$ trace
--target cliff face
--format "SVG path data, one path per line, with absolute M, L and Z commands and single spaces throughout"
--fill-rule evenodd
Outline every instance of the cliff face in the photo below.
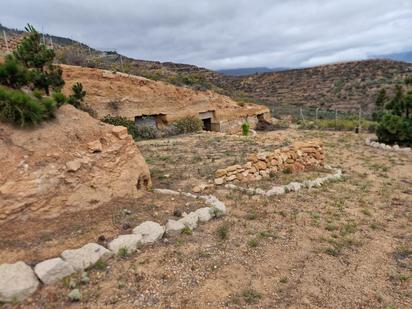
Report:
M 139 197 L 151 184 L 149 169 L 136 145 L 124 127 L 116 127 L 102 123 L 69 105 L 65 105 L 57 111 L 56 119 L 44 123 L 38 127 L 30 129 L 21 129 L 0 123 L 0 221 L 6 220 L 19 216 L 37 216 L 52 217 L 64 212 L 90 208 L 96 208 L 115 197 Z

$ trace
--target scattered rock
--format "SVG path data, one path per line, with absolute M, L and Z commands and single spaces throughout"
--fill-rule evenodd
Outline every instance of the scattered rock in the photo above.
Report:
M 52 258 L 39 263 L 35 266 L 34 271 L 37 276 L 43 283 L 47 284 L 51 284 L 65 277 L 70 275 L 75 272 L 75 271 L 71 265 L 59 257 L 55 258 Z
M 12 264 L 4 264 L 0 265 L 0 302 L 4 302 L 21 301 L 30 296 L 38 288 L 39 282 L 36 277 L 32 269 L 27 265 L 23 262 L 19 261 L 19 262 Z
M 102 246 L 95 243 L 90 243 L 78 249 L 74 249 L 66 250 L 62 252 L 61 257 L 74 268 L 75 271 L 80 271 L 88 268 L 92 266 L 99 260 L 107 260 L 114 254 L 109 250 Z
M 138 247 L 142 242 L 142 236 L 139 234 L 130 234 L 128 235 L 121 235 L 116 238 L 113 240 L 108 244 L 108 248 L 116 254 L 118 254 L 119 250 L 123 248 L 123 249 L 127 250 L 127 253 L 132 253 L 136 251 Z
M 215 174 L 215 178 L 220 178 L 226 176 L 227 172 L 225 169 L 220 169 L 216 170 Z
M 156 222 L 148 221 L 142 223 L 133 230 L 134 235 L 135 234 L 140 234 L 142 237 L 142 243 L 151 243 L 161 239 L 166 229 Z

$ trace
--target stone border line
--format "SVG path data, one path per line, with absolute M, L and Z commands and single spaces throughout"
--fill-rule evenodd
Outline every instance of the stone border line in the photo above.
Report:
M 393 151 L 402 152 L 411 152 L 412 150 L 410 147 L 402 147 L 402 148 L 397 145 L 392 146 L 382 143 L 377 142 L 368 138 L 365 140 L 365 144 L 372 147 L 376 148 L 380 148 L 380 149 Z
M 219 217 L 225 215 L 227 211 L 225 204 L 213 195 L 203 195 L 199 196 L 189 193 L 181 192 L 165 189 L 154 189 L 153 191 L 160 194 L 181 195 L 192 198 L 204 200 L 209 207 L 200 208 L 195 211 L 188 214 L 183 214 L 183 218 L 176 220 L 169 219 L 166 225 L 162 226 L 158 223 L 151 221 L 145 221 L 133 229 L 132 234 L 121 235 L 109 242 L 107 248 L 96 243 L 89 243 L 80 248 L 74 249 L 64 250 L 59 257 L 52 258 L 41 262 L 35 265 L 34 269 L 22 261 L 19 261 L 13 264 L 0 264 L 0 302 L 17 302 L 22 301 L 36 291 L 40 283 L 47 284 L 52 284 L 74 273 L 88 269 L 100 261 L 106 261 L 115 255 L 123 253 L 130 254 L 135 252 L 139 246 L 156 242 L 165 235 L 169 236 L 179 234 L 185 229 L 189 228 L 191 230 L 197 228 L 199 222 L 206 222 L 215 217 Z
M 226 184 L 225 187 L 231 189 L 237 190 L 251 194 L 266 196 L 280 195 L 285 194 L 292 191 L 296 192 L 304 188 L 320 187 L 324 184 L 331 181 L 337 181 L 343 178 L 342 169 L 332 168 L 328 166 L 325 166 L 325 168 L 332 170 L 333 174 L 328 175 L 324 177 L 320 177 L 313 180 L 308 180 L 301 182 L 290 182 L 289 184 L 281 186 L 275 186 L 267 191 L 259 188 L 245 188 L 232 184 Z

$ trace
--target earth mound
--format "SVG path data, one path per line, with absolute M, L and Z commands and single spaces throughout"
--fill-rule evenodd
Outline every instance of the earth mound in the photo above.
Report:
M 46 122 L 37 128 L 21 129 L 0 122 L 0 164 L 1 168 L 0 177 L 0 222 L 20 216 L 53 217 L 65 212 L 96 208 L 114 198 L 123 197 L 139 197 L 151 184 L 149 169 L 143 157 L 125 127 L 117 127 L 105 124 L 91 117 L 87 113 L 80 111 L 69 105 L 65 105 L 59 109 L 54 120 Z

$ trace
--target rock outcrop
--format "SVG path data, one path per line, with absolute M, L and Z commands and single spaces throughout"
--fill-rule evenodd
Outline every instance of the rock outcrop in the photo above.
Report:
M 25 129 L 17 128 L 7 124 L 0 123 L 0 222 L 22 215 L 52 217 L 57 216 L 63 212 L 81 210 L 91 208 L 96 208 L 116 197 L 138 197 L 142 195 L 145 189 L 151 186 L 151 181 L 148 167 L 133 140 L 124 127 L 117 127 L 105 124 L 91 117 L 87 113 L 80 111 L 69 105 L 65 105 L 59 109 L 55 119 L 44 123 L 38 127 Z

